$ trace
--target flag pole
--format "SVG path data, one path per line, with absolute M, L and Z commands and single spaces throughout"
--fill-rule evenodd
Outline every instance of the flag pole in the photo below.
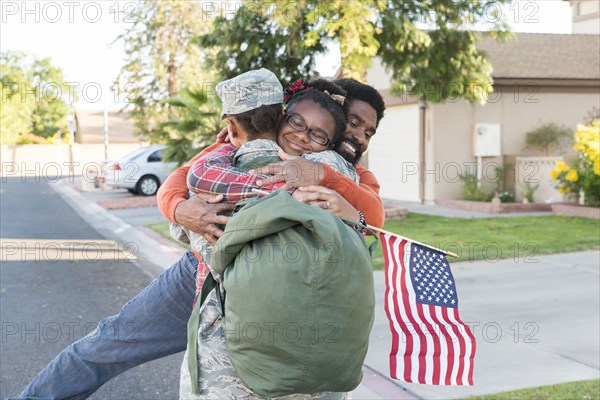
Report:
M 415 240 L 399 235 L 395 233 L 378 228 L 371 225 L 365 225 L 370 229 L 377 232 L 394 236 L 410 241 L 418 245 L 434 250 L 455 258 L 459 258 L 459 256 L 452 252 L 437 248 Z M 271 194 L 271 192 L 259 189 L 253 188 L 252 192 L 258 193 L 266 195 Z
M 458 258 L 460 257 L 454 253 L 450 251 L 445 250 L 420 242 L 416 241 L 416 240 L 401 236 L 401 235 L 388 231 L 375 227 L 371 225 L 367 225 L 368 228 L 377 232 L 394 236 L 398 237 L 402 239 L 410 241 L 418 245 L 437 251 L 445 254 L 451 257 Z

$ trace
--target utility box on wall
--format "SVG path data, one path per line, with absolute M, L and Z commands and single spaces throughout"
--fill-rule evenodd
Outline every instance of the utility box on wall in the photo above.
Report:
M 474 127 L 473 136 L 474 156 L 479 157 L 490 157 L 501 156 L 501 130 L 500 124 L 476 124 Z

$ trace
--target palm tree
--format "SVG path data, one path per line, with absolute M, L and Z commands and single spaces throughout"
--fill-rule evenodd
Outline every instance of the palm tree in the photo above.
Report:
M 182 89 L 179 96 L 163 102 L 178 109 L 178 117 L 162 122 L 158 128 L 167 134 L 168 140 L 165 158 L 170 161 L 174 161 L 182 165 L 204 148 L 213 143 L 217 133 L 221 130 L 222 126 L 219 116 L 219 107 L 203 90 Z

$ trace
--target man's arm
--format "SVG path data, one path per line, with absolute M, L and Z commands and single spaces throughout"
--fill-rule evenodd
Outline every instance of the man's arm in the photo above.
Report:
M 180 224 L 193 231 L 202 235 L 210 243 L 214 244 L 223 232 L 216 224 L 225 224 L 229 218 L 218 214 L 233 208 L 233 204 L 221 203 L 223 197 L 219 195 L 201 193 L 188 200 L 188 191 L 186 182 L 188 170 L 193 163 L 205 154 L 222 145 L 222 143 L 216 143 L 200 153 L 189 162 L 172 173 L 165 181 L 157 193 L 157 200 L 160 211 L 169 221 Z
M 354 181 L 335 171 L 328 166 L 324 166 L 324 176 L 320 184 L 336 191 L 358 210 L 364 214 L 366 222 L 371 225 L 377 227 L 383 227 L 385 214 L 383 204 L 379 195 L 380 186 L 374 174 L 358 165 L 355 166 L 360 178 L 360 182 L 358 187 Z
M 157 201 L 159 209 L 165 218 L 171 222 L 177 223 L 175 212 L 179 204 L 184 201 L 188 200 L 187 175 L 190 168 L 198 159 L 222 145 L 222 143 L 215 143 L 202 151 L 188 162 L 187 164 L 177 169 L 166 179 L 157 192 Z
M 237 202 L 244 198 L 257 196 L 251 191 L 255 188 L 270 191 L 280 188 L 285 188 L 285 181 L 258 186 L 256 182 L 269 179 L 269 175 L 252 174 L 232 166 L 234 156 L 226 151 L 217 150 L 206 156 L 206 160 L 195 163 L 191 170 L 190 176 L 192 180 L 193 188 L 200 192 L 222 194 L 225 202 Z M 369 171 L 359 166 L 356 167 L 360 177 L 360 186 L 352 180 L 325 164 L 318 164 L 323 165 L 324 171 L 321 185 L 336 191 L 358 210 L 362 211 L 369 224 L 378 227 L 382 227 L 384 218 L 383 205 L 378 195 L 379 185 L 374 175 Z M 287 190 L 293 192 L 293 188 Z
M 201 159 L 198 159 L 189 170 L 187 178 L 187 184 L 189 189 L 195 193 L 210 193 L 223 195 L 223 202 L 236 203 L 241 200 L 246 198 L 260 196 L 252 190 L 254 189 L 273 190 L 284 184 L 282 183 L 276 184 L 265 187 L 259 187 L 255 182 L 268 178 L 268 175 L 251 174 L 247 171 L 233 166 L 236 148 L 232 145 L 225 145 L 211 152 Z

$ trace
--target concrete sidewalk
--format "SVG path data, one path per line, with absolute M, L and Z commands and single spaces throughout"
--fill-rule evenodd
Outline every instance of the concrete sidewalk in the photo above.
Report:
M 409 212 L 413 213 L 430 215 L 443 217 L 460 218 L 468 219 L 479 218 L 505 218 L 529 216 L 548 216 L 552 215 L 552 212 L 532 212 L 504 213 L 494 214 L 462 210 L 444 207 L 437 205 L 433 205 L 423 204 L 416 202 L 403 201 L 399 200 L 383 199 L 384 204 L 405 209 Z
M 532 257 L 527 259 L 454 263 L 452 267 L 459 295 L 461 319 L 471 326 L 477 342 L 477 349 L 473 387 L 448 387 L 410 384 L 389 379 L 388 357 L 391 345 L 391 335 L 383 307 L 385 287 L 383 270 L 374 272 L 377 300 L 375 323 L 371 334 L 369 352 L 365 361 L 363 382 L 353 393 L 353 399 L 445 399 L 494 393 L 522 388 L 580 380 L 600 378 L 600 351 L 598 339 L 600 335 L 600 254 L 597 250 L 574 253 Z M 156 222 L 161 218 L 154 209 L 108 212 L 90 201 L 67 185 L 53 185 L 68 203 L 105 237 L 122 242 L 134 242 L 138 244 L 138 256 L 144 266 L 151 265 L 153 275 L 168 267 L 181 256 L 183 249 L 172 242 L 136 224 Z
M 453 263 L 452 268 L 459 296 L 459 309 L 462 320 L 472 328 L 477 344 L 474 375 L 475 386 L 457 387 L 436 386 L 401 383 L 404 388 L 422 399 L 447 399 L 495 393 L 529 387 L 600 378 L 600 255 L 598 251 L 581 252 L 534 257 L 529 263 L 508 259 L 493 263 L 484 261 Z M 383 298 L 385 287 L 383 271 L 375 271 L 377 302 L 375 324 L 371 335 L 370 348 L 365 363 L 382 374 L 388 374 L 388 356 L 391 345 L 391 336 L 383 307 Z

